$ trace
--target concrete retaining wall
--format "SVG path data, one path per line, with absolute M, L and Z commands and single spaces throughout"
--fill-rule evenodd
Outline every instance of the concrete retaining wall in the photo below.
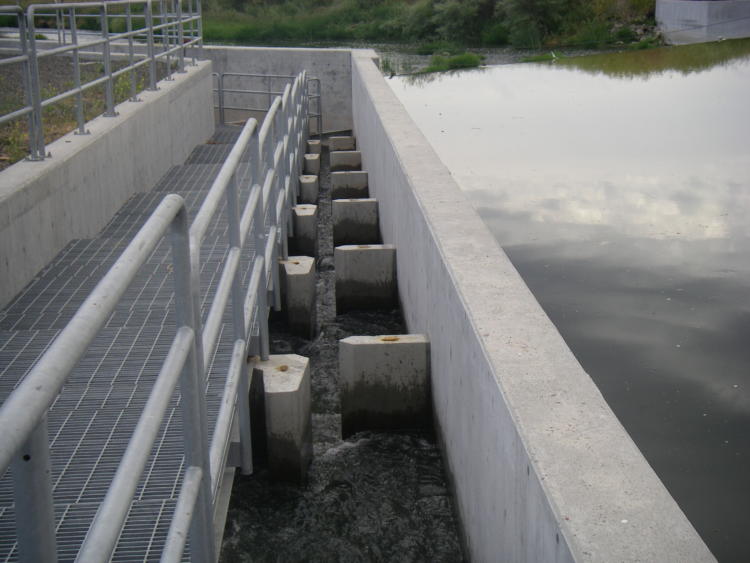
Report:
M 685 44 L 715 41 L 722 39 L 750 37 L 750 0 L 656 0 L 656 19 L 660 29 L 668 42 L 672 44 Z
M 203 55 L 213 62 L 214 72 L 222 73 L 227 72 L 290 75 L 295 75 L 305 69 L 309 75 L 320 79 L 322 95 L 323 130 L 327 132 L 350 130 L 352 126 L 351 113 L 351 69 L 350 50 L 338 49 L 274 48 L 248 47 L 205 46 Z M 247 105 L 247 96 L 236 105 Z M 264 102 L 262 96 L 256 101 Z
M 372 51 L 354 51 L 352 64 L 354 128 L 369 178 L 371 194 L 380 202 L 383 241 L 397 245 L 398 287 L 409 331 L 427 334 L 431 342 L 434 407 L 469 552 L 473 561 L 711 561 L 713 557 L 632 441 L 498 245 L 374 65 Z
M 175 81 L 160 81 L 158 91 L 140 93 L 141 102 L 126 102 L 117 106 L 118 116 L 114 118 L 98 117 L 87 124 L 90 135 L 67 135 L 46 147 L 53 157 L 41 162 L 19 162 L 0 173 L 0 306 L 5 306 L 71 239 L 92 237 L 102 228 L 129 197 L 138 192 L 150 189 L 172 166 L 183 162 L 195 145 L 204 142 L 213 134 L 214 126 L 211 97 L 211 64 L 202 61 L 198 66 L 189 66 L 186 74 L 174 74 Z

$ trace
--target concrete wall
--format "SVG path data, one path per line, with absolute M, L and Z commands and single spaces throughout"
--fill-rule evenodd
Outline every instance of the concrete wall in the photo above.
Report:
M 498 245 L 374 65 L 372 51 L 354 51 L 352 64 L 354 127 L 369 177 L 371 194 L 379 200 L 383 241 L 397 245 L 399 291 L 409 331 L 427 334 L 431 342 L 432 381 L 436 416 L 469 552 L 473 561 L 535 562 L 596 561 L 711 561 L 712 555 L 654 473 Z
M 117 107 L 120 116 L 112 118 L 99 117 L 88 123 L 89 136 L 67 135 L 46 147 L 52 156 L 42 162 L 19 162 L 0 173 L 0 306 L 5 306 L 71 239 L 93 237 L 130 196 L 138 192 L 150 189 L 172 166 L 183 162 L 195 145 L 204 142 L 213 134 L 214 125 L 211 98 L 211 64 L 203 61 L 198 66 L 189 66 L 187 74 L 174 74 L 175 81 L 160 81 L 158 91 L 140 93 L 141 102 L 125 102 Z
M 656 19 L 660 29 L 668 42 L 672 44 L 684 44 L 714 41 L 721 39 L 750 37 L 750 0 L 656 0 Z
M 255 47 L 241 47 L 207 46 L 204 50 L 204 56 L 213 62 L 214 72 L 230 72 L 268 74 L 295 75 L 305 69 L 310 76 L 320 78 L 322 93 L 323 130 L 327 132 L 350 130 L 352 126 L 351 113 L 351 69 L 350 50 L 344 49 L 271 48 Z

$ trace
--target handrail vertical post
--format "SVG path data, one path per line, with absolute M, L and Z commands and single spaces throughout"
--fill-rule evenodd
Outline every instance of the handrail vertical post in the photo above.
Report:
M 166 75 L 164 79 L 168 81 L 172 80 L 172 65 L 170 49 L 170 35 L 168 26 L 163 25 L 169 23 L 169 18 L 168 9 L 165 0 L 160 0 L 160 18 L 162 26 L 160 30 L 163 50 L 166 54 L 166 62 L 167 68 Z
M 31 82 L 31 75 L 30 58 L 27 33 L 26 18 L 24 13 L 20 10 L 16 13 L 19 31 L 19 36 L 21 51 L 25 59 L 22 64 L 22 68 L 24 84 L 25 105 L 28 107 L 33 107 L 33 100 Z M 28 115 L 28 125 L 30 148 L 34 145 L 32 139 L 34 132 L 34 114 L 33 111 Z
M 224 74 L 218 74 L 218 88 L 220 121 L 223 126 L 226 122 L 225 115 L 224 86 Z
M 33 109 L 31 114 L 33 123 L 30 133 L 30 143 L 31 153 L 28 160 L 37 161 L 45 159 L 45 151 L 43 130 L 41 97 L 39 71 L 37 55 L 34 8 L 33 5 L 28 8 L 27 27 L 28 41 L 30 49 L 29 57 L 31 96 Z
M 45 415 L 14 457 L 11 466 L 14 485 L 13 489 L 15 508 L 16 530 L 20 560 L 25 563 L 46 562 L 57 562 L 54 513 L 51 481 L 51 471 L 47 430 L 47 419 Z
M 131 68 L 129 73 L 130 79 L 130 101 L 136 102 L 139 101 L 137 96 L 136 73 L 135 69 L 133 68 L 134 62 L 134 42 L 132 34 L 133 28 L 131 5 L 127 3 L 126 8 L 126 30 L 128 34 L 128 43 L 129 65 Z
M 180 47 L 178 51 L 178 72 L 183 73 L 185 72 L 184 50 L 184 38 L 183 23 L 182 4 L 182 0 L 175 0 L 176 4 L 176 18 L 178 26 L 177 29 L 177 43 Z
M 202 13 L 202 9 L 201 0 L 196 0 L 196 10 L 198 18 L 197 21 L 197 25 L 199 41 L 199 59 L 203 60 L 203 36 Z
M 258 289 L 258 299 L 257 303 L 258 315 L 257 314 L 259 337 L 259 354 L 262 360 L 268 360 L 270 352 L 270 340 L 268 322 L 267 278 L 265 273 L 267 264 L 263 263 L 262 268 L 263 272 L 261 285 Z M 262 260 L 264 260 L 266 244 L 267 240 L 266 233 L 264 212 L 262 202 L 262 187 L 258 186 L 261 191 L 260 199 L 255 211 L 253 222 L 255 233 L 255 241 L 256 253 L 260 254 Z
M 239 421 L 241 470 L 246 476 L 253 473 L 252 455 L 251 426 L 249 407 L 249 390 L 247 374 L 243 370 L 240 376 L 238 391 L 237 407 L 239 412 Z M 226 192 L 230 247 L 239 249 L 241 256 L 243 247 L 240 230 L 239 197 L 235 172 L 230 179 Z M 245 329 L 244 300 L 240 266 L 235 271 L 232 286 L 232 296 L 234 335 L 235 341 L 247 342 Z
M 105 111 L 103 115 L 106 117 L 113 117 L 117 115 L 114 108 L 114 80 L 112 74 L 111 54 L 108 24 L 108 13 L 106 4 L 102 4 L 100 11 L 101 33 L 104 40 L 103 47 L 103 52 L 104 72 L 108 79 L 105 84 Z
M 193 330 L 193 341 L 180 378 L 182 424 L 185 449 L 185 467 L 197 466 L 203 470 L 202 482 L 190 528 L 191 561 L 196 562 L 214 561 L 214 538 L 210 464 L 208 452 L 207 421 L 205 398 L 205 382 L 202 376 L 203 366 L 199 364 L 197 351 L 200 334 L 195 325 L 195 315 L 193 309 L 193 296 L 188 218 L 187 210 L 183 207 L 172 223 L 171 234 L 174 266 L 175 304 L 176 327 L 187 326 Z
M 80 58 L 78 46 L 78 40 L 75 8 L 70 8 L 69 15 L 71 34 L 71 42 L 76 47 L 73 51 L 73 63 L 74 85 L 78 92 L 76 95 L 76 113 L 77 129 L 76 134 L 81 135 L 86 134 L 84 110 L 83 105 L 83 95 L 81 91 Z
M 146 5 L 145 18 L 145 23 L 147 30 L 147 50 L 149 61 L 149 90 L 153 91 L 157 90 L 156 81 L 156 58 L 154 42 L 153 24 L 154 26 L 153 17 L 152 2 L 149 0 Z

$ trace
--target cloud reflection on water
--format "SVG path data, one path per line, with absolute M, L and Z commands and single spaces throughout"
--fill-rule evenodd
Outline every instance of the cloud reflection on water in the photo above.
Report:
M 390 84 L 468 196 L 605 397 L 716 555 L 727 561 L 750 561 L 750 546 L 743 538 L 748 525 L 750 433 L 750 199 L 750 104 L 746 103 L 750 78 L 750 57 L 698 72 L 663 69 L 626 78 L 561 66 L 517 65 L 490 68 L 482 73 L 468 72 L 416 87 L 395 78 Z

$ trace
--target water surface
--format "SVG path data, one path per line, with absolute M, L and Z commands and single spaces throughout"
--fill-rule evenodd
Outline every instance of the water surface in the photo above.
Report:
M 750 292 L 750 97 L 750 41 L 571 59 L 550 65 L 517 64 L 422 79 L 393 78 L 390 84 L 462 187 L 634 440 L 720 561 L 750 561 L 750 544 L 745 537 L 750 525 Z

